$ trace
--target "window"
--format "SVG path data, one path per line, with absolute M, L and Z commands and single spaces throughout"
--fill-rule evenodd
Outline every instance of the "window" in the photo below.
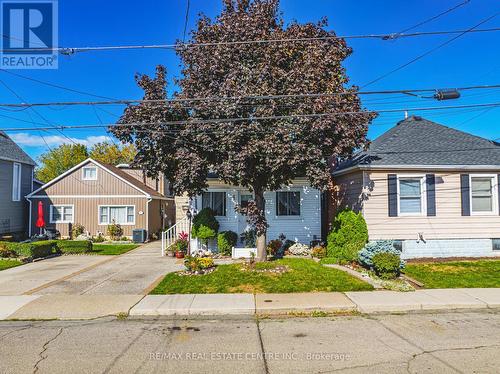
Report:
M 202 192 L 202 208 L 210 208 L 214 211 L 216 216 L 226 216 L 226 192 Z
M 73 213 L 74 209 L 73 205 L 51 205 L 50 208 L 50 223 L 73 223 Z
M 13 174 L 12 201 L 20 201 L 21 197 L 21 164 L 17 163 L 13 163 Z
M 495 187 L 496 177 L 494 176 L 471 176 L 470 180 L 471 202 L 471 212 L 474 213 L 484 214 L 485 213 L 491 213 L 495 212 L 495 194 L 496 196 L 494 185 Z
M 405 215 L 403 214 L 414 215 L 418 215 L 423 213 L 423 191 L 423 185 L 424 177 L 398 177 L 399 185 L 398 183 L 399 191 L 399 213 Z
M 242 193 L 240 196 L 240 207 L 242 208 L 246 208 L 248 205 L 249 201 L 253 200 L 253 196 L 252 194 L 248 194 Z
M 113 223 L 124 225 L 135 225 L 135 206 L 99 206 L 99 225 L 105 225 Z
M 95 167 L 83 167 L 82 170 L 82 179 L 85 180 L 97 180 L 97 168 Z
M 277 216 L 300 216 L 300 191 L 287 191 L 285 192 L 276 192 L 276 212 Z

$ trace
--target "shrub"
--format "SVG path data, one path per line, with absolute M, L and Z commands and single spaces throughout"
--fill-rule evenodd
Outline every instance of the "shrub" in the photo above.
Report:
M 26 243 L 5 242 L 1 243 L 7 247 L 7 249 L 12 250 L 20 257 L 27 257 L 33 259 L 46 257 L 55 253 L 55 248 L 56 240 L 45 240 L 41 241 Z
M 203 208 L 193 219 L 192 224 L 193 224 L 191 233 L 192 237 L 197 238 L 203 240 L 208 244 L 208 240 L 216 237 L 219 228 L 219 224 L 215 217 L 213 210 L 209 208 Z
M 61 253 L 68 254 L 74 254 L 92 252 L 92 242 L 89 240 L 61 240 L 56 242 L 56 246 L 57 250 Z
M 277 239 L 276 240 L 272 240 L 268 243 L 267 248 L 267 254 L 270 255 L 275 256 L 283 244 L 283 243 L 281 240 Z
M 71 233 L 71 238 L 74 239 L 83 234 L 85 230 L 84 226 L 80 224 L 77 223 L 72 226 Z
M 334 220 L 332 229 L 327 238 L 327 254 L 329 258 L 333 258 L 337 260 L 337 262 L 343 264 L 356 261 L 358 257 L 358 253 L 368 241 L 368 231 L 366 223 L 361 213 L 356 213 L 350 209 L 344 209 L 337 214 Z
M 386 252 L 375 254 L 372 259 L 375 271 L 378 276 L 383 279 L 394 279 L 398 277 L 400 268 L 401 260 L 399 255 L 392 253 Z
M 0 258 L 15 258 L 19 256 L 17 254 L 13 249 L 9 249 L 4 243 L 0 243 Z
M 199 262 L 202 269 L 204 269 L 212 267 L 215 265 L 213 259 L 208 257 L 202 257 L 204 258 L 199 258 Z
M 313 248 L 311 252 L 312 257 L 318 258 L 321 259 L 326 257 L 327 250 L 326 249 L 324 246 L 317 246 Z
M 378 241 L 374 241 L 367 243 L 363 249 L 359 253 L 358 260 L 360 264 L 368 268 L 374 268 L 373 258 L 376 254 L 381 253 L 391 253 L 400 256 L 400 251 L 395 248 L 392 240 L 380 240 Z M 405 264 L 404 260 L 400 260 L 400 269 L 404 268 Z
M 105 241 L 105 238 L 100 234 L 96 235 L 98 236 L 91 238 L 92 242 L 97 243 L 101 243 Z
M 205 257 L 203 258 L 191 256 L 187 256 L 184 261 L 185 268 L 189 271 L 194 271 L 192 272 L 198 271 L 209 268 L 214 266 L 214 262 L 212 258 Z
M 242 237 L 245 244 L 245 247 L 250 248 L 254 248 L 256 245 L 256 231 L 253 229 L 249 229 L 251 230 L 247 230 L 242 233 Z
M 236 244 L 238 239 L 238 235 L 235 232 L 231 231 L 226 231 L 219 233 L 217 237 L 217 244 L 219 252 L 220 253 L 226 255 L 231 255 L 232 249 Z
M 113 222 L 112 224 L 107 227 L 107 232 L 109 236 L 110 236 L 112 240 L 119 240 L 120 237 L 123 236 L 123 229 L 120 224 Z

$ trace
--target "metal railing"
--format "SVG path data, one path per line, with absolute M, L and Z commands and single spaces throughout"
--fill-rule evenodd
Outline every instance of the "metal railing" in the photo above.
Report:
M 182 232 L 189 233 L 190 226 L 189 228 L 190 222 L 188 218 L 189 217 L 185 217 L 179 221 L 161 234 L 161 256 L 165 256 L 167 248 L 168 248 L 177 240 L 180 233 Z

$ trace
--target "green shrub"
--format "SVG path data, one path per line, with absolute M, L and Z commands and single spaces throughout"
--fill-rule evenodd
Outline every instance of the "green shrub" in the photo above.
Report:
M 337 214 L 333 222 L 332 230 L 327 237 L 327 257 L 335 259 L 339 263 L 343 264 L 356 261 L 358 257 L 358 253 L 368 241 L 368 231 L 366 223 L 361 213 L 356 213 L 350 209 L 344 209 Z
M 199 257 L 187 256 L 184 261 L 184 264 L 186 268 L 186 270 L 194 272 L 209 268 L 214 266 L 215 265 L 213 259 L 208 257 Z
M 110 236 L 112 240 L 119 240 L 122 235 L 123 237 L 123 229 L 120 224 L 113 222 L 112 224 L 107 227 L 107 232 L 109 236 Z
M 254 248 L 256 245 L 256 231 L 255 229 L 252 229 L 244 231 L 241 235 L 245 244 L 245 247 L 250 248 Z
M 213 210 L 209 208 L 204 208 L 194 217 L 192 222 L 193 226 L 192 227 L 191 236 L 208 242 L 208 240 L 216 237 L 219 228 L 219 224 L 215 217 Z
M 392 253 L 386 252 L 378 253 L 373 256 L 373 263 L 375 271 L 378 276 L 383 279 L 394 279 L 399 276 L 400 266 L 401 260 L 399 255 Z
M 61 240 L 56 243 L 56 248 L 60 253 L 69 254 L 87 253 L 92 251 L 92 242 L 89 240 Z
M 232 251 L 232 249 L 236 244 L 238 239 L 238 235 L 235 232 L 231 231 L 225 231 L 220 233 L 219 233 L 217 237 L 217 244 L 219 252 L 220 253 L 226 255 L 231 255 Z
M 46 257 L 55 253 L 55 248 L 56 240 L 44 240 L 46 241 L 41 241 L 26 243 L 3 242 L 7 249 L 15 251 L 19 257 L 26 257 L 34 259 Z
M 376 254 L 381 253 L 391 253 L 400 256 L 400 251 L 395 248 L 393 240 L 380 240 L 376 241 L 372 241 L 366 244 L 364 248 L 359 252 L 358 258 L 358 262 L 363 266 L 369 268 L 374 268 L 373 258 Z M 400 259 L 400 269 L 403 269 L 405 265 L 404 261 Z
M 72 226 L 71 233 L 71 238 L 74 239 L 83 234 L 85 230 L 84 226 L 80 224 L 77 223 Z
M 9 249 L 6 244 L 2 243 L 0 243 L 0 258 L 14 258 L 18 257 L 18 255 L 13 249 Z

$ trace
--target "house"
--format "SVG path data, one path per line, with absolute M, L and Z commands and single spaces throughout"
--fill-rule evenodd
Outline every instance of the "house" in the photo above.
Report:
M 500 255 L 500 218 L 499 203 L 500 144 L 429 121 L 420 117 L 413 116 L 404 120 L 372 142 L 367 150 L 357 153 L 350 159 L 338 164 L 333 174 L 334 186 L 330 206 L 330 219 L 336 211 L 347 206 L 362 213 L 367 223 L 370 240 L 392 239 L 399 241 L 403 258 L 440 257 L 476 257 Z
M 306 179 L 294 179 L 292 184 L 276 191 L 268 191 L 264 193 L 266 218 L 269 225 L 267 233 L 267 241 L 277 239 L 282 233 L 288 239 L 307 244 L 314 240 L 320 240 L 322 236 L 322 192 L 310 186 Z M 226 231 L 233 231 L 241 237 L 237 247 L 245 246 L 241 234 L 250 229 L 245 216 L 236 212 L 234 208 L 237 204 L 244 207 L 249 200 L 253 199 L 253 195 L 247 188 L 226 185 L 214 175 L 210 175 L 208 179 L 208 187 L 205 192 L 190 200 L 185 196 L 176 198 L 177 223 L 182 220 L 188 208 L 195 212 L 209 206 L 216 214 L 216 218 L 220 225 L 219 232 Z M 216 240 L 209 242 L 209 249 L 216 249 Z M 194 246 L 198 247 L 199 243 L 195 242 Z
M 55 229 L 59 231 L 62 237 L 69 237 L 73 224 L 81 224 L 90 235 L 96 235 L 100 233 L 107 236 L 107 227 L 114 222 L 120 224 L 124 231 L 124 236 L 131 237 L 133 229 L 143 229 L 147 231 L 148 236 L 155 234 L 174 223 L 174 200 L 169 191 L 168 183 L 164 178 L 156 179 L 148 178 L 141 170 L 132 168 L 128 165 L 111 166 L 89 158 L 34 191 L 27 196 L 30 206 L 30 233 L 36 233 L 38 229 L 34 226 L 38 216 L 38 204 L 42 201 L 44 218 L 47 228 Z
M 27 203 L 24 197 L 33 190 L 33 175 L 35 163 L 6 133 L 0 131 L 0 235 L 11 234 L 23 236 L 28 232 L 28 208 Z

